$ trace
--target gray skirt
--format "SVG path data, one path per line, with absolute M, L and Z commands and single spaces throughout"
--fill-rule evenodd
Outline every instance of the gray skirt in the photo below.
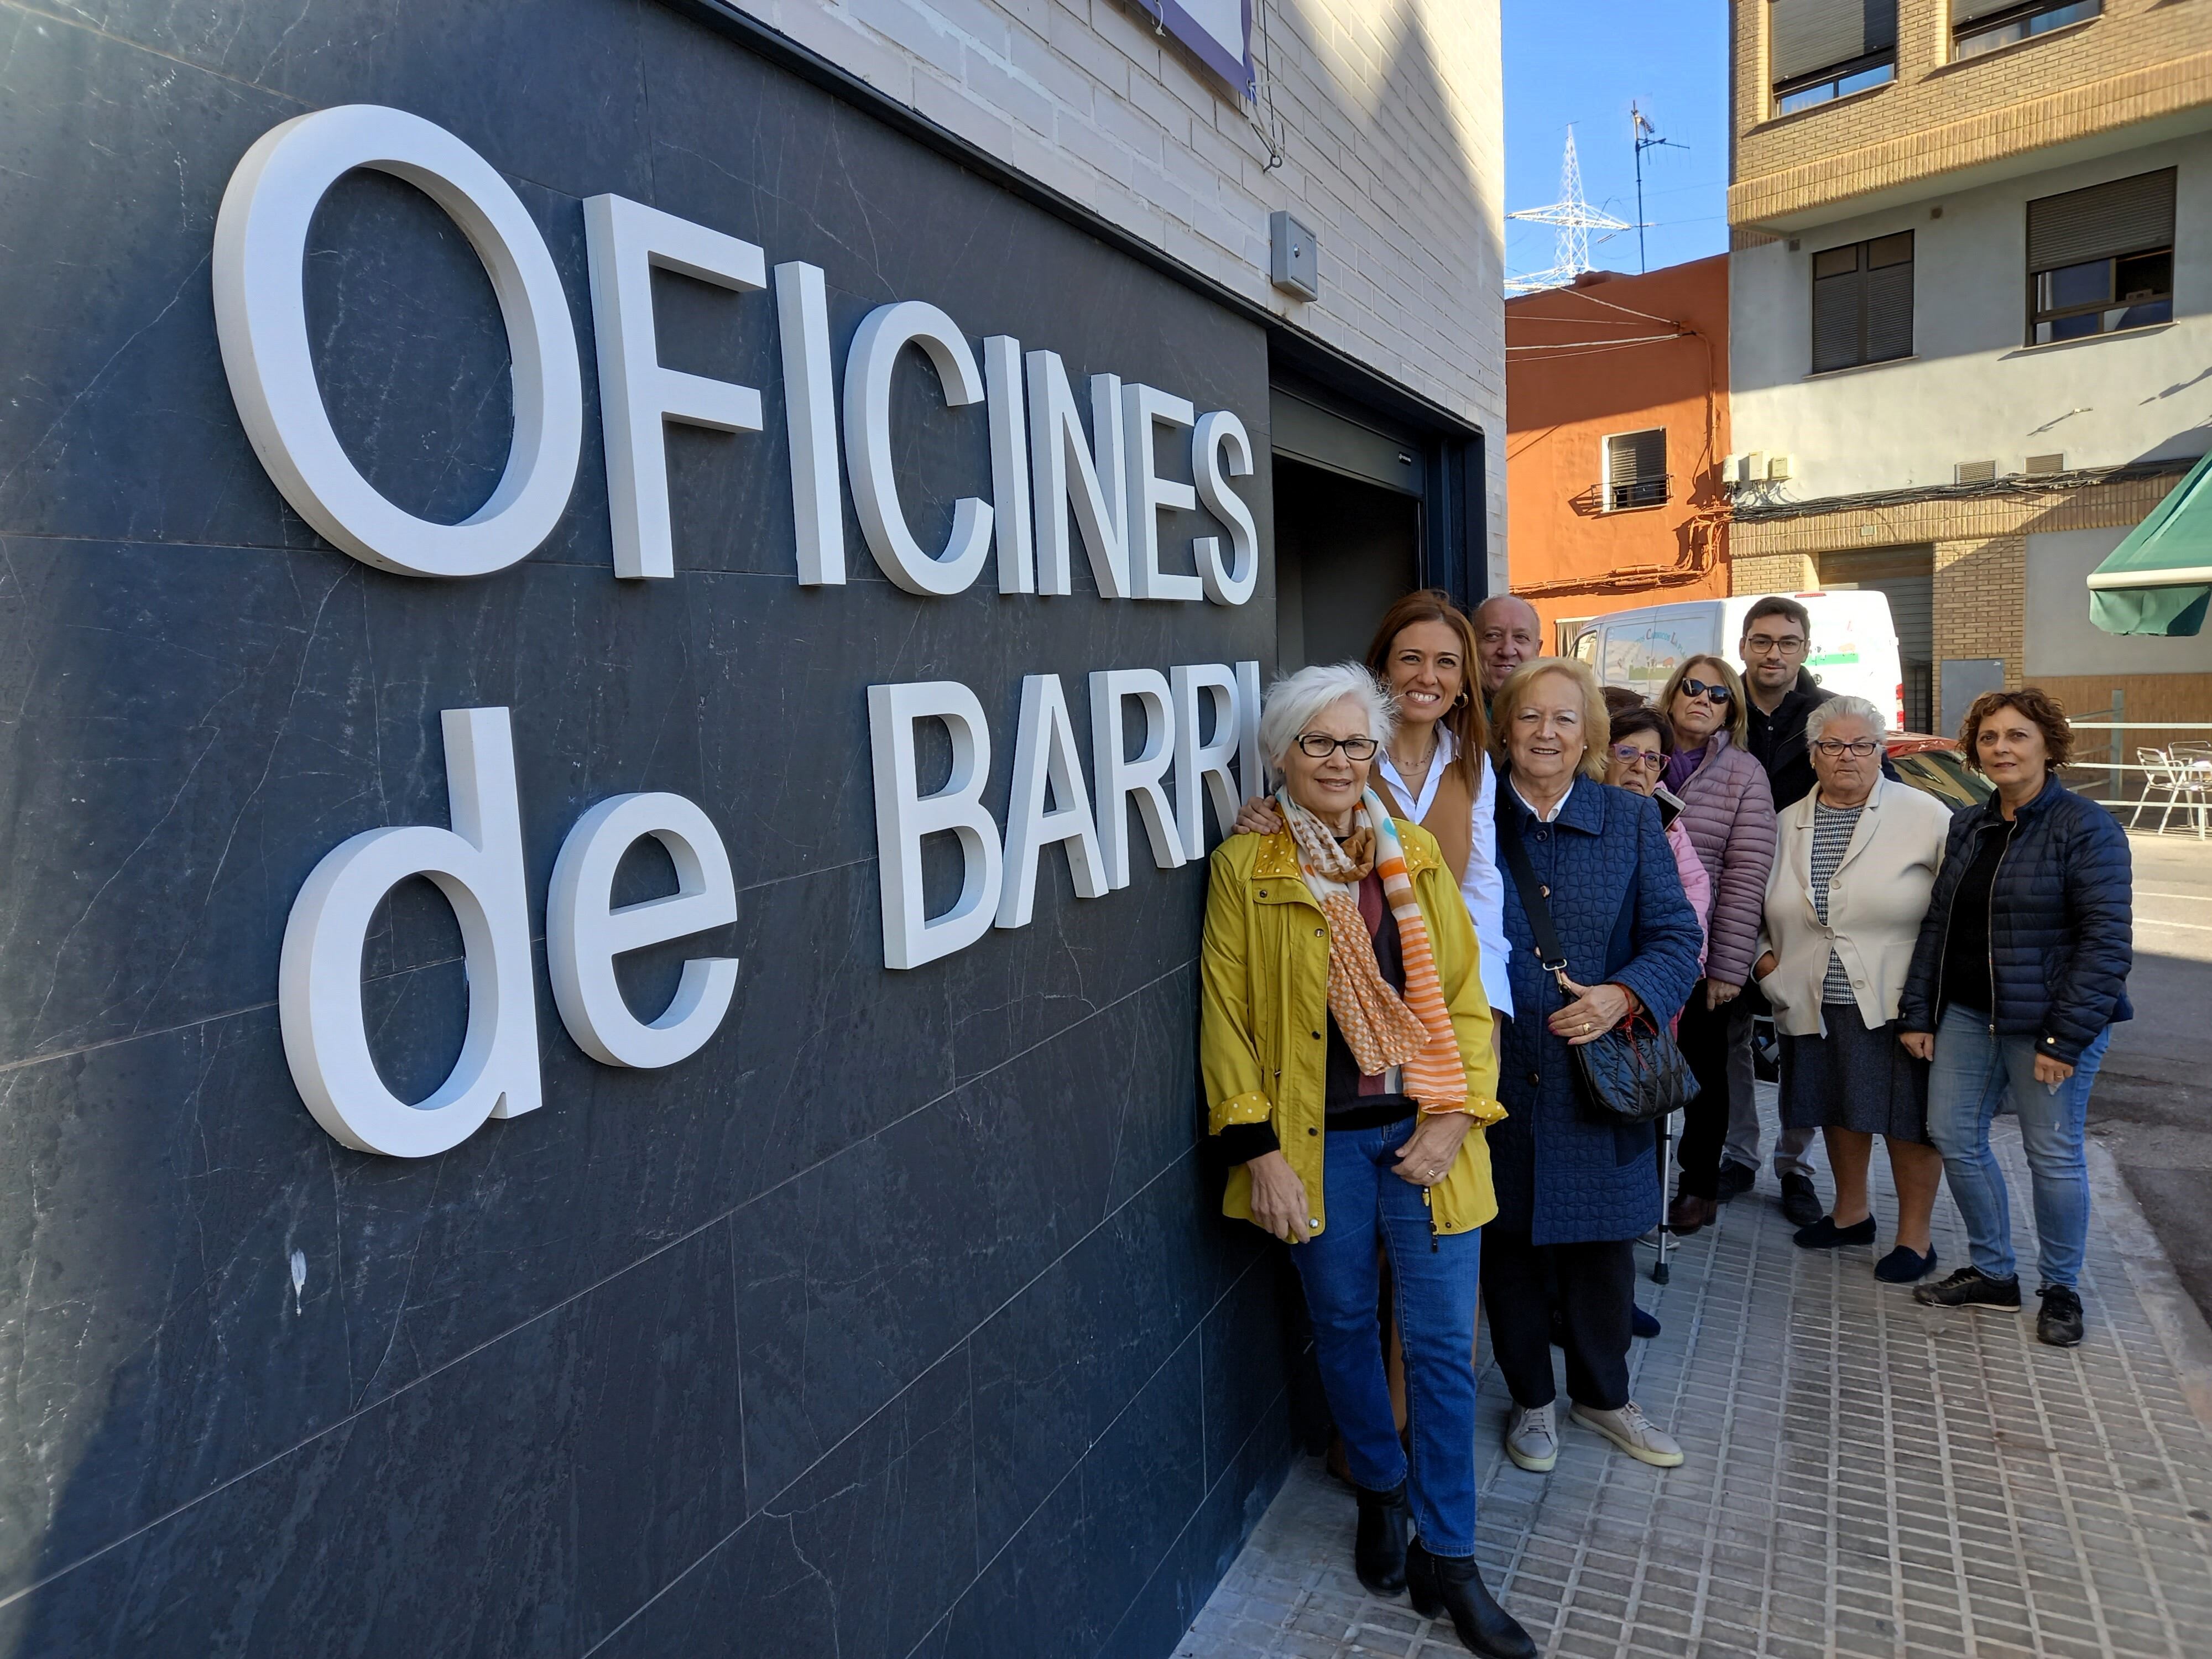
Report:
M 1784 1127 L 1792 1129 L 1832 1127 L 1926 1145 L 1929 1065 L 1907 1054 L 1898 1038 L 1901 1028 L 1895 1021 L 1869 1031 L 1855 1003 L 1824 1005 L 1822 1011 L 1828 1033 L 1824 1036 L 1780 1036 L 1779 1109 Z

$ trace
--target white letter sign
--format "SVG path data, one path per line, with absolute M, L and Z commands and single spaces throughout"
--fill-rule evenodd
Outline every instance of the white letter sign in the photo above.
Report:
M 445 710 L 442 719 L 453 829 L 388 827 L 357 834 L 326 854 L 309 876 L 290 912 L 280 957 L 279 1012 L 283 1045 L 295 1085 L 319 1123 L 337 1139 L 358 1150 L 402 1157 L 429 1157 L 458 1146 L 491 1116 L 511 1119 L 541 1104 L 532 950 L 511 731 L 506 708 Z M 362 1000 L 362 969 L 364 941 L 375 909 L 398 884 L 419 874 L 435 883 L 453 909 L 465 942 L 469 1007 L 465 1040 L 453 1073 L 427 1099 L 412 1106 L 391 1092 L 379 1074 L 368 1042 Z
M 1063 842 L 1077 896 L 1095 899 L 1109 888 L 1062 686 L 1056 674 L 1024 676 L 1009 806 L 1006 858 L 997 926 L 1008 930 L 1030 924 L 1040 854 L 1045 847 Z
M 946 595 L 962 592 L 974 582 L 991 547 L 993 505 L 972 495 L 957 500 L 948 546 L 941 556 L 931 556 L 916 541 L 901 506 L 894 472 L 890 403 L 894 370 L 902 349 L 909 343 L 921 347 L 936 368 L 948 407 L 963 407 L 983 400 L 985 386 L 967 340 L 941 308 L 912 300 L 879 307 L 865 319 L 852 343 L 844 376 L 846 445 L 854 501 L 866 538 L 884 574 L 907 592 Z
M 235 405 L 258 459 L 287 501 L 318 532 L 349 555 L 384 570 L 422 576 L 463 577 L 494 573 L 527 557 L 552 532 L 569 501 L 581 448 L 582 402 L 578 348 L 561 281 L 540 233 L 513 190 L 482 156 L 442 128 L 396 109 L 354 104 L 298 116 L 269 131 L 247 152 L 229 179 L 216 226 L 211 279 L 222 356 Z M 388 173 L 423 191 L 457 223 L 485 266 L 505 322 L 511 358 L 514 429 L 506 471 L 489 500 L 465 521 L 449 525 L 420 518 L 386 499 L 353 465 L 332 427 L 315 375 L 306 314 L 303 265 L 311 221 L 325 193 L 342 175 L 358 167 Z
M 997 824 L 980 799 L 990 769 L 990 741 L 984 710 L 972 691 L 957 681 L 869 686 L 868 698 L 878 831 L 879 876 L 886 967 L 913 969 L 972 945 L 990 929 L 1001 887 L 1001 853 Z M 920 848 L 923 836 L 946 831 L 957 836 L 964 863 L 962 894 L 951 908 L 935 918 L 927 916 Z M 926 718 L 942 721 L 951 732 L 952 773 L 942 790 L 926 798 L 919 793 L 915 726 Z
M 734 922 L 737 914 L 735 885 L 726 848 L 713 823 L 696 804 L 672 793 L 651 793 L 619 795 L 591 807 L 574 826 L 556 862 L 548 896 L 546 943 L 554 998 L 565 1025 L 580 1049 L 607 1065 L 648 1069 L 672 1066 L 696 1053 L 714 1035 L 727 1010 L 738 982 L 736 958 L 696 957 L 684 963 L 678 990 L 667 1008 L 649 1024 L 634 1015 L 615 977 L 615 957 Z M 677 893 L 617 908 L 611 896 L 617 869 L 631 845 L 648 835 L 660 842 L 677 870 Z
M 1134 797 L 1157 867 L 1171 870 L 1185 862 L 1180 830 L 1163 781 L 1173 760 L 1175 725 L 1168 678 L 1156 669 L 1137 668 L 1094 672 L 1090 675 L 1095 795 L 1100 845 L 1109 884 L 1115 889 L 1129 886 L 1132 877 L 1127 802 Z M 1125 708 L 1132 699 L 1143 709 L 1144 742 L 1135 757 L 1126 757 Z
M 668 579 L 675 575 L 664 422 L 677 422 L 727 433 L 760 431 L 763 409 L 758 389 L 665 368 L 659 361 L 650 272 L 656 267 L 741 293 L 765 287 L 764 256 L 760 247 L 618 196 L 605 194 L 584 201 L 616 574 L 623 578 Z
M 1158 515 L 1163 510 L 1189 511 L 1197 504 L 1194 486 L 1159 477 L 1157 461 L 1156 428 L 1162 422 L 1185 429 L 1194 427 L 1194 410 L 1190 401 L 1143 384 L 1132 384 L 1123 390 L 1126 459 L 1128 562 L 1133 595 L 1146 599 L 1195 601 L 1203 596 L 1200 576 L 1166 574 L 1161 569 Z

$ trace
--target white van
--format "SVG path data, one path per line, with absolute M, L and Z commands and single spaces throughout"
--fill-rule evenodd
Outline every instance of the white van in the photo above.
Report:
M 1655 696 L 1679 662 L 1694 655 L 1714 654 L 1741 671 L 1736 651 L 1747 613 L 1763 595 L 1748 594 L 1635 608 L 1561 623 L 1560 652 L 1591 664 L 1602 684 L 1632 688 L 1648 698 Z M 1785 594 L 1804 606 L 1811 617 L 1811 648 L 1807 665 L 1826 690 L 1860 696 L 1888 712 L 1892 732 L 1904 729 L 1904 688 L 1899 651 L 1887 598 L 1877 591 L 1845 591 Z

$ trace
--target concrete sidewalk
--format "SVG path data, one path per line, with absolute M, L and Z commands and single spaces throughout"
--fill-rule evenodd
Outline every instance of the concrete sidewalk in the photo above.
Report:
M 1563 1418 L 1560 1462 L 1548 1477 L 1516 1470 L 1498 1446 L 1509 1401 L 1494 1366 L 1483 1371 L 1477 1433 L 1482 1499 L 1480 1550 L 1487 1580 L 1551 1656 L 1616 1659 L 1753 1655 L 1779 1658 L 2166 1659 L 2212 1656 L 2212 1341 L 2103 1149 L 2091 1146 L 2095 1208 L 2083 1291 L 2089 1340 L 2072 1352 L 2034 1341 L 2033 1297 L 2021 1315 L 1927 1310 L 1871 1276 L 1872 1250 L 1798 1251 L 1777 1206 L 1771 1176 L 1674 1254 L 1671 1285 L 1639 1284 L 1639 1299 L 1664 1322 L 1662 1337 L 1634 1346 L 1636 1398 L 1685 1443 L 1688 1463 L 1667 1473 L 1634 1462 Z M 1350 1494 L 1304 1461 L 1176 1652 L 1180 1657 L 1380 1655 L 1434 1659 L 1464 1654 L 1449 1629 L 1414 1617 L 1407 1601 L 1370 1598 L 1350 1571 Z M 2033 1225 L 2017 1134 L 2000 1121 L 2026 1285 L 2033 1286 Z M 1947 1194 L 1936 1210 L 1936 1242 L 1945 1272 L 1965 1261 L 1963 1234 Z M 1886 1225 L 1895 1207 L 1885 1184 L 1875 1203 Z

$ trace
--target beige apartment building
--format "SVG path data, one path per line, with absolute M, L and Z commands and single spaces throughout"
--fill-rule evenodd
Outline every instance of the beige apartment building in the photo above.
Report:
M 1905 659 L 1910 722 L 1946 731 L 1972 694 L 1995 684 L 2043 684 L 2081 715 L 2116 708 L 2134 720 L 2212 720 L 2212 638 L 2118 638 L 2091 625 L 2085 579 L 2212 444 L 2212 6 L 2163 0 L 1734 0 L 1731 224 L 1732 587 L 1736 592 L 1863 586 L 1889 593 Z

